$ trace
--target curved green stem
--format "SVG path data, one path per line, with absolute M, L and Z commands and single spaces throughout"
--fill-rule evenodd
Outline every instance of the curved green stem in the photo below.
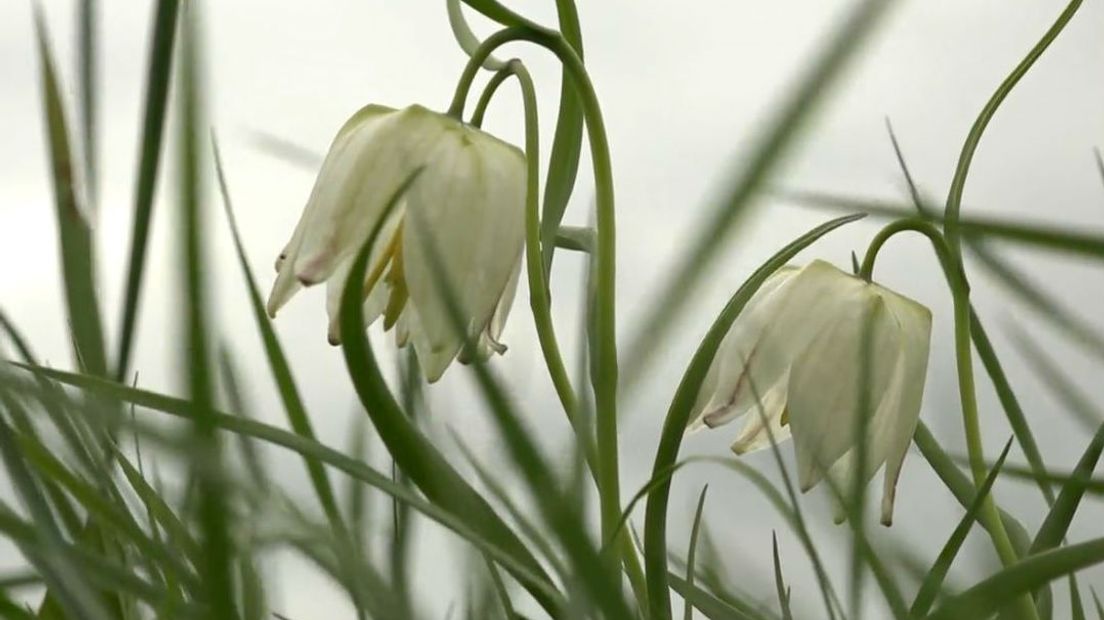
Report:
M 951 184 L 945 208 L 944 223 L 946 243 L 955 257 L 961 259 L 959 215 L 964 187 L 971 163 L 984 131 L 1000 105 L 1011 91 L 1065 27 L 1079 8 L 1083 0 L 1071 0 L 1064 10 L 1043 36 L 1006 78 L 1001 83 L 982 109 L 970 130 L 961 151 Z
M 595 389 L 597 451 L 603 545 L 608 544 L 608 538 L 615 531 L 620 515 L 620 491 L 616 401 L 617 395 L 618 367 L 616 347 L 615 290 L 615 220 L 612 169 L 607 136 L 598 98 L 581 59 L 560 34 L 542 29 L 518 26 L 507 28 L 492 35 L 472 55 L 460 79 L 448 113 L 455 117 L 462 117 L 464 106 L 474 78 L 484 60 L 498 47 L 513 41 L 527 41 L 545 48 L 557 56 L 578 87 L 589 137 L 595 185 L 597 222 L 596 283 L 595 316 L 592 381 Z
M 471 117 L 470 124 L 475 127 L 481 128 L 482 126 L 486 110 L 498 89 L 509 77 L 517 75 L 517 67 L 513 64 L 521 62 L 514 59 L 506 63 L 504 67 L 496 71 L 485 87 L 477 103 L 476 108 Z M 529 135 L 527 127 L 526 139 L 528 144 Z M 523 99 L 525 96 L 523 85 Z M 527 157 L 528 155 L 528 145 L 527 147 Z
M 867 250 L 860 271 L 860 277 L 870 281 L 877 255 L 886 242 L 897 233 L 911 231 L 922 234 L 930 240 L 942 268 L 952 295 L 954 318 L 956 362 L 963 422 L 971 472 L 976 487 L 981 488 L 987 476 L 987 471 L 977 407 L 971 344 L 971 312 L 969 300 L 969 283 L 948 241 L 933 224 L 918 218 L 909 218 L 896 221 L 886 226 L 875 236 Z M 994 548 L 1004 566 L 1011 566 L 1019 560 L 990 493 L 983 501 L 979 515 L 990 535 Z M 1037 612 L 1029 595 L 1016 598 L 1016 607 L 1023 618 L 1037 619 Z

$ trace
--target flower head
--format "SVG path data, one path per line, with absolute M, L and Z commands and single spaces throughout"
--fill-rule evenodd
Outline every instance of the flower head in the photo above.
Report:
M 880 286 L 844 272 L 821 260 L 802 267 L 784 267 L 769 278 L 746 306 L 725 337 L 711 365 L 694 408 L 691 428 L 719 426 L 743 415 L 745 423 L 732 448 L 739 455 L 793 435 L 801 488 L 804 492 L 828 475 L 840 490 L 847 489 L 857 464 L 856 429 L 862 418 L 862 388 L 868 394 L 864 480 L 868 480 L 885 464 L 881 522 L 891 523 L 896 483 L 919 416 L 927 366 L 931 324 L 930 310 L 920 304 Z
M 424 373 L 431 382 L 437 380 L 468 340 L 478 343 L 470 355 L 483 356 L 506 350 L 498 341 L 515 292 L 524 237 L 525 156 L 519 149 L 460 121 L 416 105 L 400 110 L 370 104 L 356 113 L 338 132 L 322 165 L 309 199 L 291 238 L 275 263 L 278 274 L 266 307 L 272 316 L 302 287 L 327 281 L 328 340 L 340 344 L 339 301 L 355 255 L 384 216 L 388 199 L 415 171 L 420 172 L 387 220 L 371 252 L 363 290 L 365 320 L 368 324 L 383 316 L 385 329 L 395 328 L 399 346 L 412 342 Z M 447 286 L 458 306 L 466 333 L 459 332 L 442 286 Z

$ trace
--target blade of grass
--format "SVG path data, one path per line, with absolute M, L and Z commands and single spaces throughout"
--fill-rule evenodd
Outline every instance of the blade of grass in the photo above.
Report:
M 291 450 L 307 458 L 315 459 L 400 500 L 469 541 L 480 550 L 487 553 L 524 583 L 531 583 L 544 590 L 544 596 L 554 598 L 559 594 L 543 575 L 529 568 L 492 537 L 485 536 L 486 524 L 477 528 L 465 514 L 457 515 L 394 483 L 390 478 L 365 464 L 324 445 L 279 428 L 223 412 L 213 411 L 213 421 L 217 427 L 228 432 L 244 435 Z M 189 401 L 134 388 L 94 377 L 50 369 L 17 366 L 72 386 L 177 417 L 192 419 L 195 413 Z M 33 392 L 36 388 L 33 384 L 25 383 L 14 387 Z M 168 448 L 181 448 L 170 442 L 162 444 Z M 157 435 L 151 433 L 151 438 L 158 439 Z
M 95 261 L 90 223 L 79 202 L 69 132 L 53 57 L 43 16 L 39 7 L 35 4 L 35 29 L 40 59 L 44 112 L 48 137 L 64 287 L 67 306 L 67 315 L 79 367 L 98 375 L 106 374 L 106 364 L 103 333 L 95 281 Z
M 672 573 L 669 577 L 669 582 L 671 586 L 681 597 L 711 620 L 758 620 L 755 616 L 749 615 L 731 606 L 709 593 L 687 582 L 681 577 Z
M 1092 400 L 1061 371 L 1060 364 L 1044 351 L 1034 338 L 1014 324 L 1010 324 L 1009 330 L 1013 343 L 1035 373 L 1063 405 L 1065 410 L 1077 420 L 1085 431 L 1095 432 L 1099 424 L 1104 421 L 1104 416 L 1093 404 Z
M 169 88 L 172 78 L 174 41 L 176 34 L 180 0 L 158 0 L 152 26 L 145 94 L 141 143 L 135 189 L 133 227 L 131 235 L 126 285 L 115 365 L 115 378 L 121 382 L 128 373 L 139 306 L 139 299 L 143 276 L 163 139 Z
M 773 256 L 751 275 L 729 301 L 703 339 L 686 371 L 672 400 L 664 424 L 651 475 L 656 478 L 675 463 L 689 419 L 690 413 L 708 369 L 724 336 L 751 297 L 768 277 L 806 247 L 832 230 L 863 217 L 858 215 L 839 218 L 818 226 L 789 244 Z M 667 581 L 667 560 L 666 521 L 671 482 L 665 481 L 650 493 L 647 501 L 644 534 L 645 563 L 650 601 L 650 613 L 653 620 L 662 620 L 670 617 L 670 598 Z
M 692 297 L 691 293 L 723 246 L 725 241 L 786 155 L 797 142 L 831 87 L 838 82 L 845 69 L 894 3 L 886 0 L 864 0 L 853 7 L 778 109 L 768 128 L 751 151 L 749 162 L 732 182 L 720 201 L 702 224 L 695 239 L 687 245 L 691 250 L 683 254 L 667 283 L 654 298 L 658 300 L 642 320 L 625 358 L 630 363 L 624 375 L 630 383 L 641 378 L 654 357 L 678 313 Z
M 1067 546 L 1030 556 L 984 580 L 960 595 L 953 597 L 928 617 L 928 620 L 952 620 L 964 618 L 985 618 L 1006 604 L 1010 597 L 1034 591 L 1055 579 L 1104 562 L 1104 538 L 1098 538 L 1086 542 Z
M 911 617 L 921 617 L 927 614 L 940 591 L 944 580 L 967 535 L 977 519 L 983 498 L 987 495 L 998 477 L 1011 446 L 1010 438 L 973 500 L 967 508 L 965 513 L 944 545 L 920 586 L 909 611 Z
M 236 620 L 239 616 L 232 587 L 233 579 L 234 547 L 229 532 L 228 494 L 225 484 L 218 475 L 222 458 L 220 440 L 214 420 L 213 383 L 210 366 L 206 275 L 207 271 L 204 239 L 205 219 L 202 135 L 201 50 L 198 5 L 193 2 L 184 16 L 181 32 L 181 52 L 177 88 L 179 111 L 179 214 L 180 248 L 179 267 L 182 297 L 185 301 L 181 318 L 186 344 L 183 361 L 193 413 L 193 460 L 189 467 L 197 474 L 199 502 L 198 506 L 204 556 L 199 570 L 212 620 Z
M 772 532 L 772 551 L 776 589 L 776 593 L 778 598 L 783 620 L 793 620 L 792 612 L 790 608 L 790 589 L 786 586 L 781 567 L 776 533 Z
M 1059 546 L 1062 542 L 1086 492 L 1087 483 L 1099 460 L 1104 448 L 1104 424 L 1102 424 L 1093 437 L 1076 466 L 1071 477 L 1064 483 L 1055 502 L 1037 532 L 1028 553 L 1033 555 Z
M 550 528 L 556 534 L 571 565 L 578 586 L 585 591 L 587 601 L 610 619 L 633 617 L 620 589 L 621 573 L 619 559 L 611 555 L 600 556 L 586 534 L 586 524 L 576 509 L 567 501 L 550 465 L 542 455 L 533 433 L 526 429 L 516 408 L 497 377 L 492 374 L 486 362 L 476 356 L 471 365 L 479 389 L 510 457 L 522 474 L 532 496 Z M 469 340 L 461 349 L 475 346 L 466 327 L 456 290 L 447 278 L 443 261 L 434 244 L 426 244 L 430 270 L 447 309 L 453 333 L 464 334 Z M 599 469 L 602 480 L 599 489 L 603 497 L 602 541 L 615 541 L 612 534 L 620 511 L 620 497 L 615 492 L 620 482 L 606 478 L 611 471 L 616 473 L 616 437 L 612 442 L 603 446 L 613 450 L 612 461 L 605 461 Z M 357 270 L 364 271 L 370 247 L 366 245 L 358 259 L 357 269 L 351 270 L 351 284 L 347 284 L 342 310 L 354 318 L 359 316 Z M 608 421 L 615 424 L 615 411 L 612 400 L 606 400 Z M 612 523 L 608 523 L 604 515 L 609 500 L 616 512 Z M 597 394 L 609 387 L 597 375 L 594 385 Z M 418 218 L 422 213 L 408 210 L 407 217 Z M 611 372 L 616 375 L 616 363 L 613 359 Z M 612 309 L 612 302 L 607 300 L 606 310 Z M 600 417 L 598 434 L 601 438 L 602 425 Z M 364 337 L 364 348 L 371 350 Z
M 81 0 L 79 4 L 79 25 L 77 46 L 78 52 L 77 58 L 80 87 L 81 120 L 83 138 L 84 174 L 88 188 L 87 195 L 91 206 L 97 203 L 98 176 L 97 127 L 98 105 L 97 89 L 98 65 L 97 28 L 98 4 L 97 0 Z
M 696 508 L 687 551 L 686 570 L 686 582 L 689 587 L 693 587 L 695 575 L 696 558 L 698 538 L 700 533 L 701 522 L 708 485 L 704 485 L 700 493 Z M 693 620 L 693 608 L 689 601 L 684 601 L 684 620 Z

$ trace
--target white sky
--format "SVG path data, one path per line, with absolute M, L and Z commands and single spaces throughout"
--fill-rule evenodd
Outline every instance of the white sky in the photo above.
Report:
M 619 213 L 619 307 L 624 335 L 652 301 L 662 277 L 690 241 L 730 172 L 738 167 L 798 72 L 850 2 L 675 2 L 608 0 L 580 4 L 587 63 L 603 105 L 611 139 Z M 204 3 L 211 118 L 220 135 L 232 193 L 252 263 L 264 286 L 271 284 L 271 261 L 286 239 L 313 182 L 313 174 L 257 150 L 250 135 L 260 129 L 322 153 L 345 118 L 366 102 L 445 108 L 466 58 L 453 41 L 442 2 L 333 1 L 306 3 L 241 1 Z M 776 184 L 898 199 L 905 196 L 882 120 L 891 117 L 916 178 L 936 199 L 944 196 L 963 137 L 991 91 L 1062 10 L 1059 2 L 902 1 L 825 107 Z M 1104 142 L 1103 5 L 1088 3 L 1000 110 L 980 148 L 966 191 L 966 211 L 1047 222 L 1104 233 L 1104 189 L 1092 159 L 1092 148 Z M 42 357 L 62 366 L 68 358 L 30 3 L 0 3 L 0 266 L 0 306 L 20 325 Z M 151 8 L 146 3 L 102 3 L 99 271 L 109 332 L 116 332 L 129 230 Z M 689 355 L 724 300 L 766 256 L 828 215 L 769 203 L 731 244 L 699 291 L 642 393 L 626 400 L 623 459 L 626 494 L 645 481 L 666 404 Z M 979 272 L 973 272 L 976 304 L 998 346 L 1050 465 L 1068 469 L 1088 439 L 1023 365 L 1000 329 L 1011 321 L 1027 326 L 1063 361 L 1066 371 L 1100 403 L 1100 364 L 1058 337 Z M 734 577 L 764 593 L 770 531 L 782 523 L 746 483 L 717 468 L 689 468 L 679 481 L 672 505 L 672 544 L 684 544 L 693 498 L 704 481 L 712 484 L 705 516 L 729 556 Z M 950 344 L 950 305 L 935 262 L 924 241 L 896 240 L 879 261 L 879 279 L 932 307 L 936 320 L 924 418 L 954 452 L 962 452 Z M 306 291 L 275 322 L 323 441 L 341 446 L 353 401 L 339 351 L 327 346 L 321 291 Z M 163 177 L 135 362 L 144 387 L 173 391 L 177 358 L 170 175 Z M 266 421 L 283 424 L 219 211 L 212 209 L 211 241 L 219 328 L 236 348 L 251 380 L 249 390 Z M 876 538 L 902 540 L 929 562 L 961 512 L 914 451 L 899 485 L 896 525 Z M 505 336 L 510 352 L 498 368 L 533 410 L 532 424 L 561 439 L 566 428 L 541 364 L 522 292 Z M 1077 313 L 1104 329 L 1104 279 L 1098 266 L 1010 249 L 1006 256 Z M 496 444 L 463 371 L 454 367 L 431 392 L 439 424 L 460 429 L 469 442 L 493 458 Z M 340 595 L 301 566 L 283 561 L 277 609 L 296 619 L 346 614 Z M 523 57 L 537 80 L 547 156 L 558 94 L 558 70 L 549 55 L 517 44 L 498 55 Z M 44 6 L 68 94 L 75 103 L 74 2 L 49 0 Z M 579 261 L 564 254 L 553 282 L 559 332 L 573 360 Z M 807 252 L 845 266 L 851 249 L 861 252 L 877 225 L 865 222 L 842 229 Z M 511 84 L 493 104 L 486 128 L 520 144 L 521 108 Z M 817 613 L 806 563 L 794 539 L 782 538 L 783 558 L 804 610 Z M 998 500 L 1020 512 L 1031 531 L 1044 514 L 1037 492 L 1023 484 L 998 485 Z M 818 517 L 815 529 L 828 554 L 846 549 L 843 529 L 831 525 L 823 494 L 814 491 L 803 500 Z M 994 455 L 1010 433 L 986 382 L 981 392 L 988 455 Z M 687 438 L 685 454 L 726 454 L 734 427 Z M 586 160 L 567 222 L 585 224 L 593 189 Z M 984 540 L 973 534 L 955 575 L 993 565 Z M 292 487 L 306 484 L 298 460 L 273 450 L 270 460 Z M 515 9 L 545 23 L 554 23 L 553 2 L 514 2 Z M 1079 515 L 1072 539 L 1098 535 L 1096 508 Z M 747 459 L 777 481 L 769 454 Z M 425 600 L 425 610 L 443 614 L 448 600 Z M 473 16 L 473 25 L 485 37 L 491 25 Z M 451 543 L 434 534 L 426 548 Z

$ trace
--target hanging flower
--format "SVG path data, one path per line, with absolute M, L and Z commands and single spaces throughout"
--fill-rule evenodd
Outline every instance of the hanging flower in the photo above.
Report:
M 301 287 L 327 282 L 328 340 L 335 345 L 341 342 L 339 314 L 341 295 L 355 256 L 384 214 L 389 197 L 418 169 L 419 174 L 385 223 L 371 253 L 364 285 L 364 313 L 366 325 L 382 316 L 385 329 L 395 328 L 398 346 L 412 342 L 427 380 L 436 381 L 459 353 L 464 361 L 506 351 L 498 341 L 515 293 L 524 238 L 525 156 L 519 149 L 460 121 L 416 105 L 400 110 L 370 104 L 356 113 L 338 132 L 322 165 L 307 205 L 276 265 L 278 274 L 266 307 L 272 317 Z M 447 285 L 460 309 L 466 333 L 459 333 L 440 285 Z M 464 341 L 476 342 L 475 350 L 461 352 Z
M 827 474 L 842 492 L 848 490 L 858 456 L 855 447 L 856 425 L 862 420 L 860 383 L 863 379 L 865 347 L 868 408 L 864 481 L 869 479 L 885 464 L 881 517 L 883 524 L 890 525 L 897 479 L 918 420 L 928 360 L 931 323 L 930 311 L 920 304 L 880 286 L 844 272 L 821 260 L 802 267 L 787 266 L 774 273 L 751 299 L 722 342 L 705 379 L 692 415 L 691 428 L 716 427 L 743 416 L 746 420 L 732 448 L 738 455 L 762 448 L 793 435 L 801 490 L 806 492 Z

